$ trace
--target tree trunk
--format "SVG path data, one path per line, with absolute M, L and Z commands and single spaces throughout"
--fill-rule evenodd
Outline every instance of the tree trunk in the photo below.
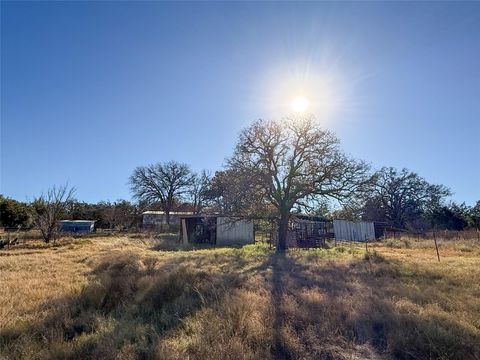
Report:
M 166 216 L 166 221 L 167 225 L 170 225 L 170 210 L 166 210 L 165 212 Z
M 278 252 L 282 252 L 286 250 L 287 246 L 288 227 L 289 221 L 289 216 L 290 216 L 289 212 L 281 212 L 281 216 L 279 220 L 278 227 L 278 239 L 277 250 Z

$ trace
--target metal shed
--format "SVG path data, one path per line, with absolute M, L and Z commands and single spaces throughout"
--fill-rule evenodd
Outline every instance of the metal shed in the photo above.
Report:
M 95 221 L 93 220 L 63 220 L 59 222 L 60 230 L 63 232 L 80 234 L 91 233 L 94 231 L 94 227 Z
M 375 230 L 373 222 L 367 222 L 363 221 L 359 222 L 355 222 L 346 220 L 333 220 L 334 235 L 337 240 L 358 241 L 362 241 L 371 240 L 375 239 Z
M 180 234 L 180 238 L 184 244 L 193 243 L 205 243 L 224 246 L 227 245 L 241 245 L 254 243 L 254 225 L 253 220 L 240 218 L 214 215 L 192 215 L 190 216 L 182 216 L 180 219 L 181 223 Z

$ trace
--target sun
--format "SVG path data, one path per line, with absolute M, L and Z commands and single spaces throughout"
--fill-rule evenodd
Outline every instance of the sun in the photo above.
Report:
M 297 97 L 293 99 L 291 103 L 291 107 L 293 111 L 298 113 L 302 113 L 306 112 L 309 107 L 310 103 L 309 103 L 308 99 L 302 96 L 297 96 Z

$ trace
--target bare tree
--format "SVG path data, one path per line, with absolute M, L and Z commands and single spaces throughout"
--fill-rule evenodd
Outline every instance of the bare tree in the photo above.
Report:
M 209 189 L 210 185 L 211 177 L 208 171 L 203 170 L 198 174 L 193 174 L 192 181 L 189 190 L 189 194 L 194 207 L 194 213 L 199 213 L 204 206 L 207 199 L 207 193 Z
M 35 225 L 41 232 L 43 239 L 47 244 L 51 240 L 55 241 L 58 235 L 59 229 L 58 222 L 65 213 L 67 209 L 74 200 L 75 187 L 70 188 L 67 184 L 60 186 L 54 186 L 51 188 L 44 194 L 37 198 L 35 198 L 32 204 L 33 214 L 33 220 Z
M 153 203 L 158 202 L 165 212 L 167 224 L 170 224 L 170 213 L 175 205 L 179 198 L 187 192 L 193 181 L 193 176 L 188 165 L 174 161 L 154 164 L 147 166 L 140 166 L 135 169 L 129 180 L 134 197 L 141 201 L 145 201 L 149 203 Z
M 249 180 L 263 191 L 263 200 L 273 205 L 277 211 L 279 230 L 278 250 L 282 252 L 286 247 L 288 225 L 291 211 L 293 207 L 309 209 L 320 200 L 327 197 L 341 201 L 349 197 L 367 178 L 368 166 L 363 162 L 348 158 L 339 148 L 339 141 L 331 132 L 321 129 L 312 115 L 295 118 L 289 118 L 279 121 L 258 120 L 242 132 L 233 157 L 229 161 L 229 168 L 249 174 Z

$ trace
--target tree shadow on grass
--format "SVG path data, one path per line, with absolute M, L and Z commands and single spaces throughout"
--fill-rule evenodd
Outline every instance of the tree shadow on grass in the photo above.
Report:
M 378 256 L 346 262 L 323 261 L 311 264 L 300 263 L 289 253 L 272 254 L 270 262 L 272 268 L 271 281 L 271 296 L 275 310 L 273 322 L 274 334 L 274 344 L 272 348 L 272 358 L 283 359 L 313 358 L 318 359 L 369 358 L 427 359 L 478 359 L 480 355 L 480 333 L 444 314 L 425 313 L 425 306 L 441 303 L 441 292 L 427 299 L 422 294 L 422 284 L 427 278 L 438 279 L 438 274 L 428 272 L 404 278 L 404 270 L 400 262 L 388 261 Z
M 283 272 L 289 270 L 286 265 L 287 259 L 284 251 L 272 256 L 271 263 L 272 268 L 271 291 L 272 303 L 275 308 L 273 323 L 273 341 L 272 354 L 275 359 L 290 359 L 292 355 L 282 338 L 281 330 L 283 325 L 284 317 L 281 308 L 282 296 L 283 288 L 282 284 Z

